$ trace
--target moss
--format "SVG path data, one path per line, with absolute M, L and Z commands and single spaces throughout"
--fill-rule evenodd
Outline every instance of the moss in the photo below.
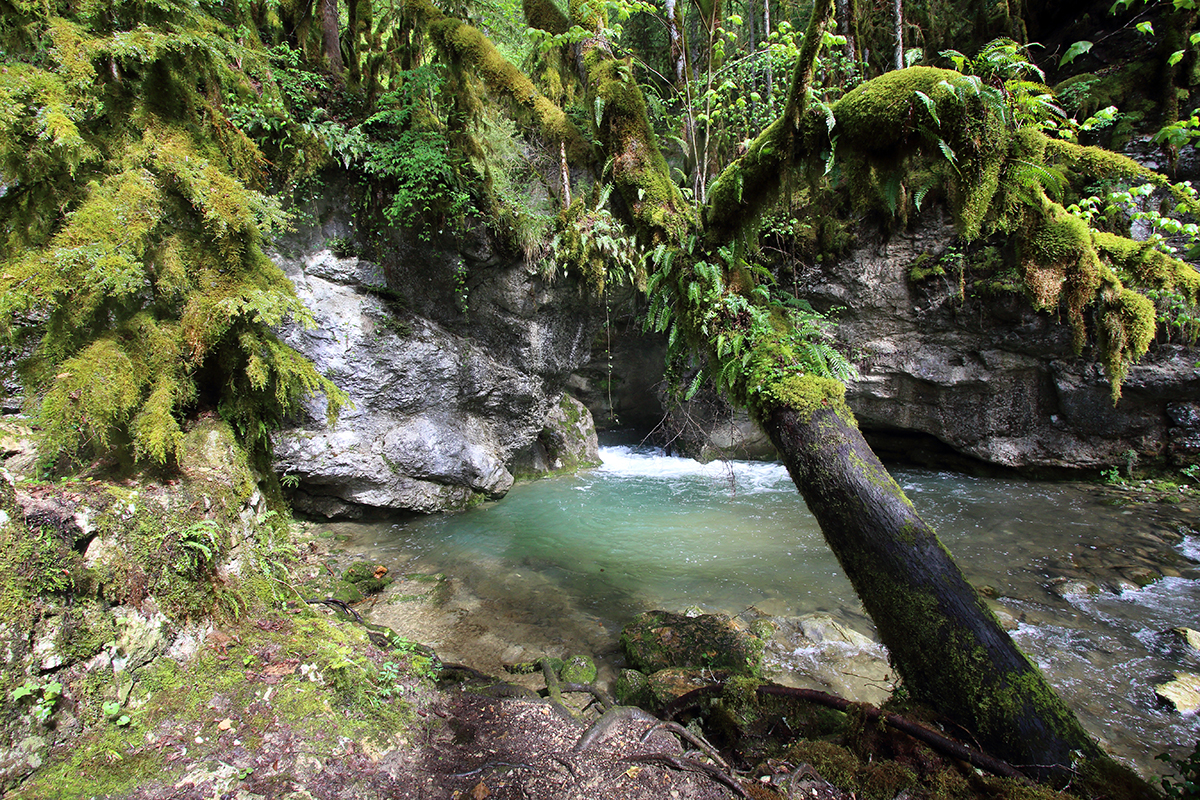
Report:
M 691 211 L 670 176 L 670 171 L 650 125 L 644 97 L 635 79 L 631 61 L 608 58 L 593 48 L 584 57 L 588 92 L 597 110 L 597 135 L 606 152 L 610 153 L 613 180 L 639 226 L 657 241 L 674 242 L 680 240 L 692 222 Z
M 1200 302 L 1200 273 L 1188 263 L 1171 257 L 1157 249 L 1150 242 L 1139 242 L 1109 233 L 1097 231 L 1092 233 L 1096 249 L 1117 271 L 1122 281 L 1134 286 L 1176 292 L 1192 303 Z
M 915 93 L 919 91 L 937 101 L 946 102 L 946 89 L 938 87 L 944 81 L 953 81 L 961 76 L 954 71 L 922 66 L 888 72 L 857 87 L 838 101 L 833 108 L 841 141 L 861 152 L 891 152 L 908 144 L 915 135 L 919 135 L 918 126 L 922 124 L 932 125 L 933 121 Z
M 596 679 L 597 669 L 593 659 L 586 655 L 579 654 L 568 657 L 562 667 L 560 676 L 563 682 L 570 683 L 590 684 Z
M 408 13 L 424 24 L 434 42 L 457 63 L 471 67 L 473 73 L 493 91 L 529 114 L 551 140 L 564 142 L 572 155 L 577 158 L 588 158 L 591 149 L 563 110 L 539 92 L 528 77 L 502 56 L 487 37 L 475 28 L 445 15 L 428 0 L 406 0 L 405 7 Z
M 810 375 L 791 375 L 766 384 L 760 393 L 757 412 L 764 416 L 774 407 L 785 407 L 794 411 L 807 423 L 818 410 L 831 409 L 840 417 L 853 424 L 853 415 L 845 401 L 845 386 L 838 380 Z
M 938 259 L 931 253 L 922 253 L 911 265 L 908 272 L 908 279 L 914 283 L 918 283 L 928 278 L 945 275 L 945 270 Z
M 615 700 L 620 704 L 647 707 L 653 702 L 653 696 L 647 674 L 631 669 L 621 669 L 613 688 Z

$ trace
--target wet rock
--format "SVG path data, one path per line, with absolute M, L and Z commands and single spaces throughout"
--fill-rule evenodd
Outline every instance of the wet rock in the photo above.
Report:
M 1135 567 L 1122 569 L 1121 574 L 1139 588 L 1143 588 L 1155 582 L 1163 577 L 1159 571 L 1150 567 Z
M 724 680 L 730 673 L 722 670 L 674 668 L 666 668 L 648 675 L 648 688 L 656 706 L 661 707 L 694 690 Z
M 770 622 L 774 631 L 766 644 L 761 672 L 773 681 L 786 685 L 830 692 L 858 702 L 883 703 L 891 693 L 892 673 L 884 648 L 872 638 L 851 628 L 827 614 L 816 613 L 798 617 L 766 617 L 753 608 L 739 617 L 752 626 L 765 619 Z
M 535 477 L 552 472 L 571 472 L 581 468 L 600 464 L 598 439 L 591 412 L 581 402 L 564 392 L 559 401 L 546 418 L 543 428 L 529 447 L 515 454 L 508 467 L 517 478 Z
M 1007 631 L 1015 631 L 1019 626 L 1019 620 L 1010 612 L 1006 609 L 997 605 L 992 605 L 991 609 L 1000 623 L 1002 628 Z
M 1193 714 L 1200 710 L 1200 675 L 1192 673 L 1176 673 L 1173 680 L 1155 686 L 1155 692 L 1158 697 L 1175 708 L 1178 712 L 1186 714 Z
M 756 670 L 761 662 L 764 642 L 728 616 L 707 614 L 695 617 L 689 617 L 664 611 L 651 611 L 639 615 L 622 631 L 621 642 L 630 664 L 643 672 L 652 673 L 670 667 L 726 669 L 736 673 L 750 673 Z
M 1098 585 L 1092 581 L 1079 578 L 1060 577 L 1051 580 L 1047 588 L 1052 594 L 1064 599 L 1098 594 L 1100 590 Z
M 1178 627 L 1171 630 L 1185 646 L 1191 650 L 1194 655 L 1200 655 L 1200 631 L 1185 627 Z

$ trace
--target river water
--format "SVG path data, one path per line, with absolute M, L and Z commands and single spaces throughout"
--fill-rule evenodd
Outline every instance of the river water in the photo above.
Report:
M 348 538 L 348 548 L 389 565 L 393 572 L 442 572 L 459 582 L 445 610 L 512 658 L 521 652 L 592 652 L 612 662 L 620 629 L 637 612 L 659 608 L 678 611 L 690 606 L 737 615 L 751 606 L 769 615 L 792 616 L 824 611 L 866 634 L 874 631 L 809 512 L 781 465 L 743 462 L 699 463 L 636 447 L 604 447 L 601 467 L 517 486 L 503 500 L 458 514 L 331 526 Z M 1152 755 L 1172 748 L 1177 753 L 1200 736 L 1200 720 L 1160 707 L 1152 687 L 1177 671 L 1200 671 L 1200 658 L 1182 648 L 1167 632 L 1175 626 L 1200 627 L 1200 539 L 1192 533 L 1200 516 L 1187 506 L 1115 508 L 1108 494 L 1083 485 L 980 478 L 926 470 L 900 469 L 892 471 L 924 518 L 933 524 L 970 581 L 996 597 L 995 604 L 1021 623 L 1012 634 L 1110 751 L 1148 773 L 1160 770 Z M 1055 578 L 1094 581 L 1100 593 L 1058 595 L 1047 588 Z M 1128 578 L 1150 568 L 1166 576 L 1140 589 Z M 401 604 L 379 621 L 403 623 Z

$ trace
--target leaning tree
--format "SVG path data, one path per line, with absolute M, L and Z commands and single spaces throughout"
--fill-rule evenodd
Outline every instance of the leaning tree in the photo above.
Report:
M 1048 778 L 1110 771 L 1115 767 L 1025 655 L 1021 653 L 867 444 L 843 398 L 844 390 L 811 317 L 774 298 L 752 262 L 757 219 L 785 193 L 829 191 L 829 161 L 840 163 L 841 187 L 859 203 L 895 213 L 906 192 L 937 190 L 951 207 L 960 236 L 969 240 L 996 233 L 1016 236 L 1025 287 L 1039 309 L 1063 308 L 1080 350 L 1088 338 L 1086 309 L 1097 322 L 1095 336 L 1116 399 L 1128 365 L 1146 351 L 1156 329 L 1153 304 L 1126 284 L 1166 288 L 1196 299 L 1200 278 L 1191 267 L 1121 237 L 1096 233 L 1054 199 L 1062 183 L 1117 178 L 1166 182 L 1125 157 L 1052 138 L 1024 123 L 1020 98 L 981 77 L 923 66 L 891 72 L 856 88 L 830 106 L 813 99 L 813 70 L 832 2 L 817 0 L 796 65 L 785 110 L 714 183 L 703 208 L 693 208 L 678 191 L 647 119 L 646 105 L 629 60 L 616 57 L 603 13 L 590 4 L 572 2 L 569 20 L 550 3 L 525 0 L 528 22 L 550 33 L 576 29 L 573 59 L 595 117 L 591 130 L 649 259 L 650 325 L 700 355 L 710 376 L 767 431 L 875 625 L 910 693 L 971 731 L 986 748 L 1035 775 Z M 547 137 L 567 143 L 579 138 L 558 109 L 502 58 L 480 31 L 441 12 L 427 0 L 407 0 L 407 8 L 451 64 L 480 78 L 491 92 L 512 100 Z M 1131 783 L 1098 791 L 1137 794 Z M 926 186 L 911 186 L 919 165 Z

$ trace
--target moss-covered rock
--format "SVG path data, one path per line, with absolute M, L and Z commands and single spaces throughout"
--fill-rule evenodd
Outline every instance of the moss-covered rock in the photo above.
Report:
M 560 671 L 561 680 L 565 683 L 589 684 L 596 680 L 597 669 L 593 659 L 589 656 L 584 654 L 575 654 L 566 659 Z
M 384 565 L 368 561 L 360 561 L 353 564 L 345 570 L 341 579 L 343 583 L 351 584 L 364 595 L 375 594 L 381 591 L 393 580 L 387 576 L 388 568 Z
M 626 668 L 621 670 L 614 684 L 613 690 L 616 701 L 621 705 L 640 706 L 647 706 L 653 698 L 648 677 L 645 673 L 635 670 Z
M 758 671 L 765 642 L 725 615 L 705 615 L 689 617 L 664 611 L 651 611 L 639 615 L 622 631 L 621 642 L 630 664 L 643 672 L 652 673 L 669 667 L 721 669 L 740 674 L 753 674 Z

